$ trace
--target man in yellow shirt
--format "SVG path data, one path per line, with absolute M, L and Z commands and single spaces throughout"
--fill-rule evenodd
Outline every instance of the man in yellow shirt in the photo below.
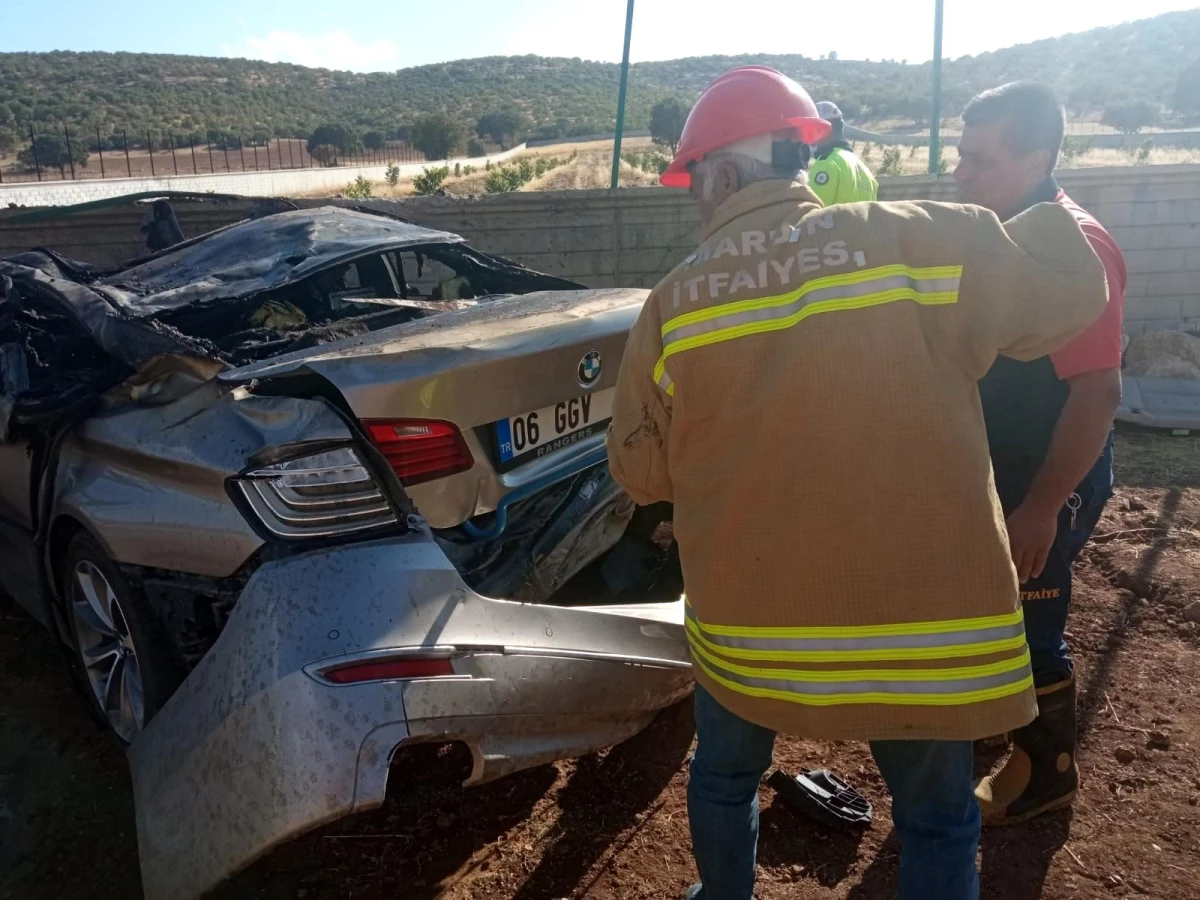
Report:
M 878 185 L 874 176 L 845 139 L 844 134 L 845 125 L 842 113 L 837 105 L 827 100 L 816 104 L 819 116 L 831 124 L 831 134 L 814 148 L 813 160 L 810 165 L 809 185 L 825 206 L 862 201 L 873 201 L 877 199 Z

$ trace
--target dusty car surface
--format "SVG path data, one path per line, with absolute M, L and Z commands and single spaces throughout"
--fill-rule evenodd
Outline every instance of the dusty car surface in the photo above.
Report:
M 325 207 L 267 215 L 174 245 L 115 270 L 98 271 L 40 249 L 0 261 L 0 584 L 58 636 L 96 715 L 129 747 L 144 886 L 149 900 L 196 897 L 276 844 L 317 825 L 383 802 L 393 752 L 413 742 L 462 742 L 474 755 L 469 784 L 616 743 L 635 733 L 691 687 L 682 612 L 669 549 L 649 539 L 665 515 L 635 509 L 608 474 L 603 443 L 622 348 L 646 292 L 588 289 L 470 249 L 458 237 L 371 212 Z

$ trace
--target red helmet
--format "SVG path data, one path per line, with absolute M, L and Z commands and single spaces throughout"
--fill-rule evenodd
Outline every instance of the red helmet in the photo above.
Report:
M 817 144 L 831 133 L 831 124 L 819 117 L 814 102 L 800 85 L 776 70 L 762 66 L 745 66 L 724 73 L 708 86 L 689 114 L 674 158 L 661 177 L 661 184 L 672 187 L 688 187 L 690 183 L 689 166 L 711 152 L 752 137 L 790 130 L 798 141 L 809 144 Z

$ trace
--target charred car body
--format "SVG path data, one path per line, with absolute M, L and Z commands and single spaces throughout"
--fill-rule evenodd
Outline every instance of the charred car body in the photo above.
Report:
M 454 741 L 472 749 L 471 783 L 608 745 L 632 735 L 691 686 L 678 587 L 649 593 L 664 554 L 646 540 L 658 520 L 641 521 L 607 472 L 603 442 L 618 363 L 645 292 L 586 289 L 470 249 L 459 237 L 366 211 L 326 207 L 265 215 L 170 247 L 116 270 L 96 271 L 41 249 L 0 261 L 0 584 L 58 636 L 94 711 L 129 747 L 144 885 L 149 900 L 194 897 L 280 842 L 326 821 L 382 803 L 392 753 L 406 743 Z M 620 592 L 591 575 L 622 562 L 631 590 Z

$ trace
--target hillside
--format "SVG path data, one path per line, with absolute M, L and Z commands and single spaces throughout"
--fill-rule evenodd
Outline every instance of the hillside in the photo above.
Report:
M 147 54 L 54 52 L 0 54 L 0 151 L 34 125 L 40 132 L 66 124 L 83 131 L 127 129 L 131 137 L 173 129 L 176 134 L 214 129 L 243 135 L 306 136 L 318 123 L 336 121 L 361 129 L 397 130 L 422 112 L 441 110 L 469 119 L 514 102 L 525 110 L 540 136 L 556 137 L 612 130 L 619 66 L 612 64 L 533 56 L 483 58 L 374 74 L 358 74 L 244 60 Z M 1200 9 L 1023 45 L 947 62 L 945 76 L 946 114 L 954 114 L 975 91 L 1015 78 L 1040 79 L 1057 87 L 1074 112 L 1084 114 L 1119 99 L 1148 99 L 1170 109 L 1183 71 L 1200 60 Z M 922 118 L 928 108 L 929 66 L 889 61 L 847 61 L 764 55 L 736 57 L 701 57 L 632 66 L 628 109 L 630 128 L 646 127 L 651 105 L 671 93 L 693 99 L 716 74 L 738 63 L 766 63 L 794 76 L 815 94 L 839 99 L 850 116 Z

